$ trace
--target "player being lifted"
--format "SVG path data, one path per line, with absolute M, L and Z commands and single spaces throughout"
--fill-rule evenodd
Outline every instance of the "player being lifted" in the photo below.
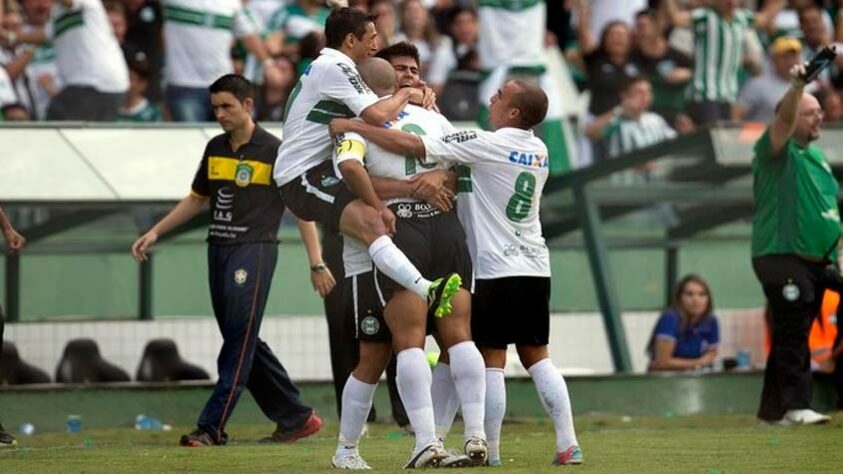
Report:
M 423 157 L 425 163 L 456 163 L 469 166 L 467 171 L 460 173 L 458 211 L 467 235 L 475 272 L 476 284 L 473 301 L 472 334 L 486 361 L 486 406 L 485 429 L 489 446 L 489 464 L 500 465 L 500 430 L 505 411 L 504 369 L 507 344 L 516 344 L 520 359 L 532 377 L 545 410 L 553 420 L 558 442 L 553 464 L 580 464 L 583 459 L 575 434 L 569 397 L 565 381 L 550 359 L 548 354 L 550 278 L 549 253 L 542 235 L 539 217 L 540 197 L 548 175 L 548 153 L 545 144 L 533 134 L 531 128 L 543 120 L 548 107 L 547 96 L 540 88 L 522 81 L 508 81 L 490 100 L 490 121 L 495 132 L 462 131 L 439 138 L 419 136 L 400 131 L 370 126 L 359 121 L 335 120 L 331 123 L 332 134 L 353 132 L 362 135 L 370 142 L 399 155 Z
M 382 124 L 394 118 L 411 101 L 433 105 L 433 95 L 413 88 L 401 89 L 389 98 L 380 101 L 360 77 L 355 64 L 376 52 L 377 36 L 372 18 L 364 12 L 347 7 L 333 10 L 326 21 L 325 33 L 327 46 L 306 70 L 288 98 L 282 141 L 274 169 L 274 177 L 285 205 L 300 219 L 321 222 L 331 232 L 339 231 L 366 244 L 371 257 L 378 269 L 428 303 L 440 317 L 451 312 L 451 300 L 461 285 L 460 275 L 454 274 L 434 281 L 426 280 L 387 235 L 395 232 L 395 216 L 377 197 L 365 169 L 359 162 L 351 161 L 341 165 L 342 181 L 335 174 L 331 158 L 332 140 L 328 132 L 328 123 L 332 118 L 358 116 L 368 123 Z
M 344 254 L 348 274 L 352 274 L 348 304 L 352 307 L 360 346 L 360 359 L 344 390 L 339 442 L 332 466 L 349 469 L 368 469 L 367 465 L 360 456 L 357 447 L 379 378 L 391 358 L 393 347 L 397 355 L 397 386 L 415 434 L 415 446 L 406 467 L 477 465 L 485 464 L 487 451 L 484 430 L 484 412 L 485 382 L 482 356 L 470 338 L 470 294 L 465 287 L 453 299 L 453 313 L 450 317 L 429 319 L 427 307 L 410 293 L 374 270 L 375 278 L 365 248 L 349 243 Z M 425 274 L 458 272 L 466 282 L 471 280 L 472 269 L 464 232 L 455 212 L 442 212 L 452 209 L 448 197 L 434 196 L 431 202 L 438 204 L 440 209 L 420 198 L 418 175 L 442 175 L 444 164 L 425 164 L 412 157 L 396 156 L 374 145 L 368 145 L 357 135 L 349 133 L 338 137 L 338 147 L 335 159 L 339 167 L 348 160 L 365 161 L 367 170 L 397 216 L 395 242 Z M 465 455 L 447 453 L 436 436 L 431 391 L 431 372 L 423 350 L 428 325 L 435 326 L 438 341 L 451 360 L 453 379 L 465 422 Z M 360 71 L 369 86 L 380 96 L 394 94 L 397 85 L 411 86 L 418 82 L 418 51 L 410 43 L 398 43 L 377 54 L 388 59 L 372 58 L 360 64 Z M 454 130 L 449 122 L 439 114 L 409 104 L 388 127 L 439 138 Z

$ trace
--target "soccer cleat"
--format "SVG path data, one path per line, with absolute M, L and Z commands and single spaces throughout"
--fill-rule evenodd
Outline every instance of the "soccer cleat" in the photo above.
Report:
M 821 424 L 829 422 L 831 419 L 829 416 L 818 413 L 810 409 L 797 409 L 793 410 L 788 410 L 785 414 L 782 421 L 786 420 L 794 424 L 812 425 L 813 424 Z
M 440 318 L 451 314 L 453 310 L 452 301 L 462 284 L 462 279 L 457 273 L 453 273 L 445 277 L 433 281 L 428 289 L 428 307 L 434 310 L 434 315 Z
M 482 466 L 486 464 L 488 456 L 488 450 L 486 440 L 479 438 L 471 438 L 466 441 L 464 448 L 465 453 L 471 460 L 472 466 Z
M 198 429 L 186 435 L 182 435 L 179 442 L 180 446 L 189 447 L 197 447 L 218 445 L 225 444 L 227 440 L 227 436 L 224 436 L 221 442 L 217 442 L 212 435 L 200 429 Z
M 412 469 L 430 467 L 436 468 L 440 466 L 441 461 L 449 455 L 442 446 L 438 444 L 431 444 L 416 453 L 412 453 L 410 458 L 403 468 L 406 469 Z
M 562 452 L 557 453 L 552 462 L 553 465 L 566 465 L 583 464 L 583 455 L 579 446 L 573 445 L 569 447 L 569 448 Z
M 354 451 L 338 457 L 337 455 L 334 456 L 331 463 L 332 467 L 337 469 L 356 470 L 370 470 L 372 469 L 362 458 L 358 452 Z
M 13 436 L 5 430 L 2 424 L 0 424 L 0 449 L 5 448 L 13 448 L 17 446 L 17 441 L 14 436 Z
M 302 426 L 292 431 L 285 431 L 279 426 L 273 434 L 264 440 L 268 442 L 287 443 L 292 443 L 302 438 L 310 436 L 316 433 L 320 430 L 324 423 L 314 410 Z
M 441 468 L 460 468 L 472 466 L 472 462 L 470 457 L 466 455 L 455 450 L 445 450 L 447 456 L 441 460 L 439 466 Z

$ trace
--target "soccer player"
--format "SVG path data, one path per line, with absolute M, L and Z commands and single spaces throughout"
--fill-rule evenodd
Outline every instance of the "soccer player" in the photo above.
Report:
M 440 317 L 451 313 L 451 301 L 461 284 L 459 275 L 453 274 L 432 282 L 422 276 L 419 271 L 391 240 L 388 234 L 395 232 L 395 215 L 377 196 L 366 171 L 360 162 L 353 159 L 339 165 L 343 180 L 336 175 L 331 158 L 332 140 L 328 132 L 328 123 L 332 118 L 358 116 L 368 123 L 382 124 L 395 118 L 411 100 L 432 105 L 432 95 L 413 88 L 402 88 L 390 97 L 379 100 L 360 77 L 355 62 L 365 59 L 376 51 L 377 35 L 372 18 L 364 12 L 348 7 L 333 10 L 326 21 L 326 47 L 302 75 L 289 97 L 284 128 L 284 140 L 278 152 L 274 176 L 284 203 L 299 219 L 323 222 L 328 232 L 340 232 L 364 243 L 379 270 L 429 304 Z
M 470 166 L 469 171 L 460 172 L 458 211 L 465 228 L 475 268 L 475 294 L 473 299 L 472 334 L 486 361 L 486 408 L 485 429 L 489 446 L 489 465 L 500 465 L 500 430 L 505 411 L 504 370 L 507 344 L 515 343 L 521 360 L 532 377 L 543 405 L 553 421 L 557 439 L 557 451 L 553 464 L 578 464 L 582 462 L 582 454 L 575 435 L 569 397 L 564 379 L 548 355 L 550 278 L 549 253 L 542 236 L 539 218 L 540 198 L 548 173 L 548 155 L 546 145 L 534 135 L 531 128 L 543 120 L 548 107 L 547 95 L 537 86 L 521 81 L 508 81 L 490 101 L 490 122 L 496 131 L 461 131 L 439 138 L 413 135 L 405 132 L 369 126 L 358 121 L 336 120 L 331 123 L 332 133 L 359 133 L 372 143 L 399 155 L 422 157 L 424 163 L 456 163 Z M 518 324 L 511 324 L 514 315 L 518 315 Z
M 416 436 L 415 447 L 406 467 L 421 467 L 445 464 L 452 466 L 485 463 L 487 449 L 483 429 L 484 378 L 482 356 L 469 338 L 470 295 L 465 287 L 454 297 L 454 312 L 450 317 L 429 322 L 427 308 L 410 293 L 375 272 L 375 279 L 371 279 L 371 265 L 364 248 L 349 243 L 345 255 L 347 269 L 352 276 L 352 305 L 361 344 L 361 360 L 347 381 L 343 396 L 343 413 L 339 443 L 332 463 L 335 467 L 364 469 L 368 467 L 359 454 L 357 446 L 378 380 L 391 357 L 390 338 L 397 355 L 397 385 Z M 455 213 L 446 211 L 451 209 L 450 203 L 444 201 L 439 208 L 418 198 L 419 175 L 443 169 L 443 165 L 426 165 L 413 158 L 396 157 L 375 146 L 369 146 L 357 135 L 340 136 L 336 162 L 365 159 L 367 168 L 383 190 L 390 180 L 388 194 L 394 198 L 386 200 L 399 217 L 395 239 L 397 244 L 426 273 L 457 271 L 467 281 L 472 273 L 464 232 Z M 428 325 L 435 325 L 441 346 L 453 361 L 454 383 L 462 405 L 466 423 L 464 456 L 446 453 L 436 435 L 431 394 L 431 372 L 422 349 Z M 397 82 L 412 85 L 418 82 L 418 52 L 409 43 L 398 43 L 377 54 L 390 60 L 371 59 L 361 65 L 361 71 L 368 84 L 381 96 L 393 93 Z M 442 136 L 453 130 L 451 125 L 440 115 L 409 104 L 389 127 L 431 136 Z M 386 305 L 381 313 L 380 307 L 385 301 Z

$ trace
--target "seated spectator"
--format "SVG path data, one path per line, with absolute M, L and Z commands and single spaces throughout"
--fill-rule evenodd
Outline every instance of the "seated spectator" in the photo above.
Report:
M 738 7 L 739 3 L 732 0 L 713 0 L 710 7 L 698 8 L 691 11 L 682 10 L 678 6 L 676 0 L 665 0 L 661 2 L 665 13 L 674 27 L 693 28 L 695 40 L 695 68 L 689 96 L 688 113 L 695 123 L 701 126 L 720 120 L 729 120 L 732 116 L 732 104 L 737 100 L 739 77 L 742 63 L 746 64 L 748 56 L 746 36 L 755 28 L 766 28 L 784 5 L 784 0 L 768 0 L 761 11 L 756 14 L 749 10 Z M 759 64 L 749 64 L 752 69 L 761 69 Z
M 674 296 L 674 306 L 664 311 L 660 317 L 654 329 L 646 350 L 651 357 L 648 371 L 672 371 L 695 370 L 712 365 L 716 358 L 720 339 L 717 319 L 713 313 L 713 302 L 708 284 L 701 277 L 692 274 L 686 276 L 678 283 Z
M 287 101 L 292 90 L 296 82 L 298 76 L 294 62 L 288 56 L 280 56 L 274 59 L 282 77 L 281 82 L 265 83 L 262 87 L 262 92 L 259 98 L 256 106 L 257 114 L 257 120 L 262 122 L 267 121 L 282 122 L 285 118 L 285 110 Z
M 653 88 L 653 100 L 652 111 L 660 115 L 669 123 L 675 125 L 676 117 L 685 109 L 685 92 L 693 73 L 693 61 L 689 56 L 669 45 L 666 37 L 653 11 L 649 10 L 643 10 L 636 15 L 635 30 L 635 47 L 631 61 L 640 67 L 641 73 L 649 79 Z
M 161 120 L 161 113 L 159 107 L 148 100 L 146 96 L 150 78 L 149 67 L 144 63 L 133 63 L 129 65 L 130 77 L 130 83 L 129 90 L 119 112 L 119 120 L 133 122 L 157 122 Z
M 434 21 L 420 0 L 403 0 L 399 5 L 401 24 L 401 31 L 395 38 L 395 42 L 406 41 L 414 45 L 419 50 L 420 70 L 420 76 L 423 80 L 427 80 L 429 70 L 433 55 L 439 44 L 440 38 Z
M 22 107 L 28 111 L 32 104 L 27 85 L 26 71 L 33 57 L 33 48 L 25 45 L 8 44 L 0 46 L 0 68 L 4 69 L 3 88 L 8 88 L 11 95 L 4 100 L 6 106 L 12 104 L 18 107 Z M 22 33 L 23 19 L 18 5 L 13 1 L 7 1 L 4 15 L 0 20 L 0 27 L 13 36 Z
M 621 101 L 620 105 L 609 111 L 599 116 L 586 127 L 586 134 L 593 140 L 602 140 L 611 159 L 632 151 L 649 146 L 664 140 L 674 138 L 676 133 L 661 116 L 649 110 L 652 100 L 652 88 L 648 80 L 641 75 L 626 82 L 620 95 Z
M 159 0 L 122 0 L 126 10 L 127 22 L 127 31 L 122 46 L 128 62 L 145 62 L 149 67 L 149 86 L 147 90 L 147 98 L 154 103 L 160 102 L 162 94 L 160 77 L 163 64 L 163 39 L 162 32 L 164 19 L 161 5 Z
M 330 11 L 320 0 L 296 0 L 296 1 L 278 10 L 270 19 L 267 29 L 267 36 L 265 42 L 269 53 L 274 56 L 282 54 L 296 58 L 299 54 L 299 41 L 310 33 L 324 33 L 325 24 Z
M 776 39 L 770 47 L 771 65 L 765 73 L 748 81 L 741 90 L 734 112 L 734 119 L 768 123 L 775 117 L 775 107 L 790 86 L 790 79 L 789 72 L 792 67 L 801 62 L 802 45 L 798 39 L 784 36 Z
M 437 95 L 441 95 L 449 75 L 456 70 L 479 70 L 476 54 L 476 46 L 478 29 L 476 11 L 469 9 L 457 9 L 453 11 L 449 25 L 450 36 L 443 37 L 434 55 L 427 80 L 428 84 Z M 470 59 L 474 59 L 474 64 L 471 63 Z

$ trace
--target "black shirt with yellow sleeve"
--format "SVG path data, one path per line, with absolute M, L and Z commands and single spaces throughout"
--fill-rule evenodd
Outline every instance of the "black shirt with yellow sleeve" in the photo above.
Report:
M 280 195 L 273 181 L 273 168 L 280 142 L 278 138 L 256 124 L 251 140 L 234 152 L 230 144 L 228 134 L 221 134 L 211 139 L 206 147 L 201 163 L 192 184 L 192 194 L 210 199 L 210 215 L 211 221 L 207 241 L 213 244 L 235 244 L 253 242 L 277 242 L 277 234 L 284 208 Z

